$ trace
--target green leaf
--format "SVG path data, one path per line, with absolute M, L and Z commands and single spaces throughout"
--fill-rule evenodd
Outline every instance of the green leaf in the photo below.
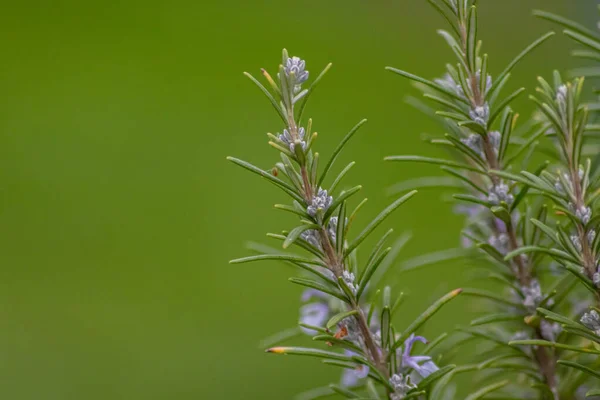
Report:
M 306 231 L 312 229 L 320 229 L 320 226 L 315 224 L 304 224 L 293 229 L 287 236 L 283 244 L 283 248 L 287 248 L 296 241 L 301 234 Z
M 541 314 L 547 319 L 565 325 L 575 327 L 581 327 L 582 325 L 574 321 L 551 311 L 547 310 L 543 308 L 537 308 L 537 312 Z
M 336 148 L 333 153 L 331 157 L 327 163 L 320 177 L 318 182 L 317 187 L 321 186 L 324 180 L 336 159 L 344 147 L 347 143 L 353 136 L 363 124 L 367 122 L 367 120 L 363 119 L 351 129 L 349 133 L 345 136 Z
M 408 393 L 405 397 L 403 397 L 404 400 L 409 399 L 419 398 L 419 397 L 424 395 L 428 392 L 424 391 L 414 391 L 416 392 L 412 392 Z
M 501 220 L 506 224 L 512 224 L 512 220 L 511 215 L 507 209 L 503 207 L 499 206 L 494 206 L 490 208 L 490 210 L 494 215 L 495 216 Z
M 266 350 L 267 353 L 290 355 L 308 356 L 327 359 L 345 361 L 351 362 L 353 358 L 339 353 L 310 348 L 296 347 L 273 347 Z
M 558 364 L 577 369 L 599 379 L 600 379 L 600 372 L 593 370 L 590 368 L 583 365 L 579 364 L 578 363 L 564 360 L 560 360 L 559 359 Z
M 430 354 L 433 349 L 439 344 L 445 340 L 448 336 L 448 333 L 445 332 L 441 334 L 436 338 L 428 343 L 423 351 L 423 354 Z
M 402 181 L 391 186 L 387 191 L 388 195 L 393 195 L 415 189 L 430 188 L 436 189 L 445 188 L 453 188 L 455 189 L 463 187 L 460 181 L 452 178 L 446 177 L 430 176 L 432 177 L 423 177 Z M 443 170 L 445 167 L 441 167 Z
M 449 108 L 450 109 L 454 111 L 458 114 L 462 115 L 462 119 L 468 118 L 468 112 L 465 111 L 465 109 L 457 105 L 451 101 L 445 99 L 428 93 L 426 93 L 422 96 L 435 102 Z
M 288 279 L 290 282 L 306 287 L 312 288 L 335 297 L 347 303 L 348 299 L 343 294 L 336 290 L 332 288 L 313 280 L 293 277 Z
M 480 198 L 476 196 L 465 194 L 456 194 L 452 196 L 454 199 L 469 203 L 478 204 L 483 206 L 487 208 L 491 208 L 492 204 L 488 201 Z
M 505 257 L 505 260 L 509 260 L 517 256 L 534 252 L 546 254 L 552 256 L 553 258 L 557 258 L 574 263 L 578 263 L 580 262 L 567 253 L 561 250 L 553 248 L 548 248 L 537 246 L 524 246 L 508 253 Z
M 478 326 L 497 322 L 510 321 L 523 321 L 523 315 L 518 315 L 502 313 L 494 314 L 484 316 L 471 321 L 470 326 Z
M 449 18 L 449 17 L 439 5 L 432 0 L 428 0 L 428 1 L 438 12 L 446 20 L 448 24 L 452 29 L 456 36 L 460 36 L 460 34 L 456 26 L 455 27 L 455 22 Z M 457 43 L 454 41 L 449 41 L 449 45 L 451 46 Z M 446 32 L 444 32 L 447 36 L 451 38 L 451 36 Z M 445 2 L 447 1 L 445 0 L 441 0 Z M 440 33 L 442 32 L 437 31 Z
M 341 253 L 343 249 L 345 243 L 346 221 L 346 204 L 344 201 L 339 208 L 336 230 L 336 249 L 337 253 Z
M 346 166 L 335 179 L 333 183 L 331 185 L 329 189 L 329 193 L 333 193 L 338 184 L 340 183 L 343 178 L 347 173 L 355 164 L 354 160 Z
M 314 91 L 318 84 L 327 72 L 328 72 L 332 65 L 330 62 L 317 77 L 312 83 L 308 89 L 307 92 L 302 101 L 299 108 L 297 120 L 300 121 L 302 118 L 309 97 Z
M 363 281 L 365 273 L 367 272 L 370 266 L 375 260 L 386 241 L 389 236 L 393 233 L 393 229 L 389 229 L 380 239 L 373 248 L 370 254 L 365 268 L 359 273 L 358 280 L 359 283 Z
M 444 376 L 452 371 L 456 368 L 456 365 L 448 365 L 443 367 L 432 373 L 419 382 L 416 389 L 425 389 L 429 387 L 433 383 Z
M 396 209 L 405 202 L 415 195 L 418 191 L 411 191 L 397 200 L 385 209 L 372 221 L 369 224 L 348 247 L 346 250 L 344 258 L 348 256 L 365 238 L 379 225 Z
M 326 325 L 327 329 L 331 329 L 334 327 L 344 319 L 352 316 L 358 314 L 358 310 L 349 310 L 351 311 L 344 312 L 337 314 L 330 318 Z
M 387 348 L 390 337 L 390 323 L 391 315 L 389 306 L 384 306 L 381 315 L 381 339 L 382 347 Z
M 386 274 L 396 259 L 398 255 L 409 241 L 412 235 L 408 232 L 405 232 L 399 237 L 395 240 L 391 247 L 392 249 L 388 255 L 377 269 L 370 281 L 374 288 L 377 286 L 381 280 Z
M 544 126 L 529 137 L 526 142 L 522 144 L 520 148 L 510 157 L 505 161 L 504 165 L 510 165 L 525 151 L 537 140 L 544 135 L 547 130 L 547 126 Z M 544 163 L 544 168 L 546 165 Z
M 269 91 L 257 80 L 250 74 L 244 71 L 244 75 L 251 79 L 254 84 L 262 91 L 269 100 L 278 113 L 282 120 L 287 124 L 287 118 L 284 112 L 278 103 Z
M 277 344 L 282 342 L 299 336 L 304 333 L 297 327 L 291 328 L 277 333 L 270 336 L 266 338 L 261 341 L 259 346 L 262 350 L 266 347 L 271 347 Z
M 573 31 L 575 31 L 587 36 L 592 39 L 600 40 L 597 33 L 576 22 L 573 21 L 552 13 L 540 10 L 534 10 L 533 15 L 546 20 L 557 23 Z
M 470 120 L 465 120 L 457 123 L 459 126 L 468 128 L 469 129 L 477 134 L 484 136 L 487 134 L 486 128 L 480 124 Z
M 412 74 L 405 71 L 401 70 L 391 67 L 386 67 L 385 69 L 407 78 L 414 81 L 425 85 L 437 91 L 445 94 L 451 97 L 464 103 L 467 101 L 455 93 L 433 82 Z
M 476 289 L 470 288 L 463 289 L 463 294 L 468 296 L 472 296 L 485 298 L 496 302 L 502 304 L 521 309 L 526 309 L 522 304 L 513 302 L 504 296 L 498 295 L 494 293 L 483 290 Z
M 600 354 L 600 351 L 596 350 L 558 343 L 548 341 L 544 340 L 515 340 L 508 343 L 512 346 L 525 345 L 538 346 L 551 347 L 559 349 L 577 352 L 584 353 L 596 354 Z
M 500 389 L 509 384 L 509 380 L 503 380 L 505 381 L 498 382 L 484 387 L 471 394 L 464 399 L 467 400 L 478 400 L 483 398 L 487 396 L 488 394 Z
M 316 326 L 308 324 L 302 323 L 297 324 L 301 327 L 305 328 L 312 331 L 318 332 L 325 335 L 330 335 L 327 331 L 327 330 L 321 327 Z
M 323 261 L 319 260 L 311 259 L 290 255 L 282 254 L 262 254 L 260 255 L 250 256 L 231 260 L 229 263 L 232 264 L 237 264 L 250 262 L 267 260 L 284 261 L 288 261 L 296 263 L 303 263 L 325 267 L 327 266 Z
M 538 39 L 531 44 L 526 48 L 511 61 L 505 69 L 496 79 L 497 82 L 501 82 L 507 74 L 509 74 L 514 67 L 519 62 L 527 55 L 544 42 L 555 34 L 554 32 L 549 32 Z M 494 91 L 493 87 L 490 92 Z M 492 93 L 489 94 L 492 95 Z
M 391 349 L 392 351 L 400 347 L 406 339 L 428 320 L 440 310 L 444 305 L 458 296 L 463 290 L 461 289 L 455 289 L 438 300 L 433 304 L 424 312 L 420 315 L 404 330 L 400 336 L 393 345 Z
M 295 400 L 313 400 L 331 396 L 335 394 L 328 386 L 324 387 L 318 387 L 301 393 L 295 397 Z
M 356 298 L 359 299 L 366 288 L 371 278 L 376 271 L 379 266 L 388 254 L 392 249 L 390 246 L 382 251 L 374 261 L 374 262 L 368 265 L 366 271 L 365 269 L 364 276 L 359 281 L 359 286 L 357 291 Z
M 285 182 L 275 177 L 270 173 L 259 168 L 245 161 L 232 157 L 227 157 L 228 160 L 266 179 L 281 189 L 293 198 L 301 203 L 305 202 L 303 198 L 297 193 L 294 188 Z
M 356 399 L 361 397 L 359 395 L 347 389 L 346 389 L 334 384 L 330 384 L 329 387 L 335 392 L 345 397 L 346 398 L 352 398 Z
M 487 243 L 477 243 L 477 247 L 482 250 L 496 260 L 503 264 L 507 263 L 504 259 L 504 255 L 503 255 L 494 247 Z
M 504 336 L 499 336 L 499 333 L 494 330 L 487 331 L 482 329 L 470 328 L 458 328 L 457 330 L 468 334 L 474 337 L 484 339 L 510 350 L 523 355 L 527 355 L 526 351 L 519 347 L 509 346 Z M 497 367 L 499 366 L 497 363 L 493 366 Z
M 495 106 L 495 109 L 489 117 L 488 126 L 491 127 L 493 123 L 503 110 L 515 99 L 522 93 L 525 91 L 525 88 L 520 88 L 514 92 L 502 101 L 499 105 Z
M 480 173 L 485 173 L 480 169 L 470 165 L 447 160 L 441 159 L 418 156 L 404 155 L 398 156 L 389 156 L 384 158 L 385 161 L 408 162 L 416 162 L 432 164 L 437 165 L 442 165 L 455 168 L 467 170 Z
M 326 342 L 330 345 L 337 345 L 343 348 L 350 350 L 355 353 L 361 354 L 364 352 L 361 348 L 350 341 L 336 338 L 336 337 L 326 333 L 326 334 L 315 335 L 312 339 L 314 341 Z
M 297 241 L 293 244 L 311 253 L 318 258 L 324 257 L 322 251 L 311 244 L 303 240 Z M 279 240 L 284 241 L 286 240 L 287 236 L 278 234 L 267 233 L 267 237 Z
M 440 262 L 453 260 L 462 258 L 467 256 L 470 252 L 469 250 L 461 248 L 457 248 L 455 249 L 450 249 L 433 252 L 407 260 L 400 264 L 399 270 L 403 272 L 417 269 Z
M 560 246 L 561 244 L 558 238 L 558 236 L 556 232 L 551 229 L 553 228 L 551 228 L 540 221 L 535 219 L 530 219 L 531 223 L 533 224 L 545 233 L 547 236 L 549 238 L 556 244 Z
M 586 328 L 587 329 L 582 329 L 570 326 L 564 326 L 563 329 L 566 332 L 572 333 L 576 335 L 580 336 L 589 340 L 597 343 L 600 344 L 600 336 L 596 335 Z
M 338 207 L 341 204 L 350 197 L 358 192 L 362 189 L 362 185 L 358 185 L 350 189 L 341 193 L 333 202 L 327 210 L 323 216 L 323 221 L 327 221 L 329 218 Z
M 477 14 L 475 5 L 469 8 L 467 20 L 468 21 L 467 28 L 466 54 L 469 67 L 471 71 L 476 71 L 476 64 L 477 56 L 476 52 L 477 30 Z
M 586 397 L 599 396 L 600 396 L 600 389 L 591 389 L 593 390 L 589 390 L 586 394 Z
M 579 33 L 570 30 L 566 30 L 565 29 L 564 34 L 572 38 L 578 42 L 596 51 L 600 51 L 600 42 L 596 40 L 591 39 L 588 37 Z
M 342 290 L 345 294 L 347 299 L 355 299 L 355 295 L 342 276 L 341 276 L 337 278 L 338 284 L 338 285 Z
M 310 216 L 305 210 L 296 208 L 297 207 L 286 205 L 280 204 L 276 204 L 275 203 L 274 208 L 292 213 L 307 219 L 311 218 Z

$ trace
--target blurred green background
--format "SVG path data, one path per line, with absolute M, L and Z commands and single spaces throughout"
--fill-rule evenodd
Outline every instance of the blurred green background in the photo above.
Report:
M 437 173 L 435 168 L 383 163 L 384 155 L 416 153 L 435 155 L 435 151 L 420 141 L 421 132 L 440 133 L 438 127 L 403 102 L 411 84 L 383 70 L 388 64 L 434 78 L 453 57 L 434 30 L 445 24 L 423 0 L 233 1 L 52 1 L 3 2 L 0 18 L 0 397 L 7 399 L 286 399 L 303 390 L 338 379 L 338 371 L 310 359 L 278 358 L 261 352 L 260 340 L 296 323 L 300 289 L 285 280 L 294 272 L 276 263 L 229 265 L 227 260 L 250 253 L 244 247 L 248 240 L 267 242 L 264 234 L 290 228 L 295 220 L 272 209 L 272 204 L 286 200 L 274 187 L 225 161 L 227 155 L 236 155 L 266 168 L 276 162 L 277 154 L 267 145 L 265 133 L 282 129 L 277 117 L 262 94 L 242 75 L 242 70 L 258 74 L 261 66 L 275 71 L 283 47 L 304 58 L 314 75 L 330 60 L 335 65 L 310 102 L 308 111 L 320 136 L 317 145 L 322 155 L 329 154 L 344 134 L 363 116 L 370 121 L 349 145 L 339 162 L 358 161 L 346 184 L 363 184 L 368 201 L 356 230 L 392 200 L 384 190 L 398 180 Z M 541 8 L 580 19 L 595 12 L 592 0 L 481 0 L 480 34 L 490 58 L 491 74 L 498 74 L 513 56 L 552 26 L 531 17 L 530 9 Z M 400 232 L 410 230 L 415 236 L 399 260 L 457 245 L 461 222 L 437 190 L 423 191 L 385 223 Z M 462 264 L 439 264 L 421 272 L 392 276 L 397 288 L 411 294 L 397 321 L 401 327 L 437 296 L 466 282 Z M 534 76 L 569 67 L 568 41 L 558 35 L 517 68 L 511 84 L 534 88 Z M 467 320 L 468 301 L 460 298 L 434 319 L 424 332 L 433 335 Z M 524 96 L 515 106 L 526 111 L 531 107 Z

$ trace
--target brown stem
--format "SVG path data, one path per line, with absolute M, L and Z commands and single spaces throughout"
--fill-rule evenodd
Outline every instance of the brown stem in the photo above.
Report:
M 551 350 L 547 348 L 542 346 L 538 346 L 534 351 L 536 360 L 543 374 L 544 378 L 552 393 L 555 400 L 559 400 L 559 396 L 557 388 L 555 371 L 556 365 L 556 360 Z M 539 327 L 536 331 L 536 339 L 544 339 L 541 334 Z
M 354 299 L 351 304 L 352 309 L 356 311 L 355 317 L 363 342 L 365 352 L 370 358 L 372 362 L 383 376 L 389 379 L 389 372 L 385 360 L 386 358 L 383 350 L 377 344 L 370 330 L 368 322 L 363 310 Z M 322 247 L 325 254 L 327 267 L 333 273 L 336 278 L 340 278 L 346 270 L 343 259 L 343 255 L 339 255 L 335 249 L 328 234 L 328 230 L 325 226 L 321 226 L 319 233 L 319 239 Z M 308 202 L 312 197 L 312 186 L 308 177 L 308 173 L 305 166 L 301 166 L 301 173 L 303 178 L 304 190 L 304 194 Z
M 572 141 L 572 134 L 568 128 L 566 133 L 568 138 L 567 143 L 567 162 L 569 169 L 570 178 L 573 185 L 575 198 L 574 202 L 576 210 L 585 207 L 585 201 L 581 185 L 581 181 L 579 177 L 579 168 L 574 163 L 572 157 L 573 142 Z M 581 223 L 576 224 L 577 233 L 581 245 L 584 270 L 586 271 L 589 278 L 592 279 L 594 274 L 597 272 L 597 266 L 594 254 L 591 245 L 588 240 L 588 235 L 584 225 Z M 595 293 L 595 299 L 597 304 L 600 305 L 600 287 Z
M 556 361 L 551 351 L 543 347 L 539 346 L 534 352 L 536 361 L 543 376 L 546 382 L 553 394 L 555 400 L 559 400 L 559 397 L 556 386 L 556 377 L 555 373 Z M 519 255 L 513 259 L 515 267 L 513 271 L 516 278 L 522 286 L 528 286 L 533 278 L 533 272 L 527 264 L 527 259 L 523 256 Z M 501 170 L 502 168 L 492 144 L 489 139 L 489 131 L 482 138 L 483 150 L 488 166 L 490 170 Z M 477 107 L 481 107 L 485 105 L 485 96 L 481 92 L 476 76 L 476 71 L 472 71 L 468 70 L 469 81 L 473 95 L 471 102 L 473 108 Z M 509 246 L 510 252 L 520 248 L 515 228 L 511 222 L 506 224 L 506 233 L 509 239 Z M 465 24 L 461 22 L 460 26 L 463 52 L 466 56 L 466 45 L 467 37 Z M 494 186 L 502 182 L 498 176 L 489 174 L 489 178 Z M 538 340 L 543 338 L 539 326 L 535 331 L 535 335 Z M 496 234 L 502 233 L 496 224 L 493 224 L 493 228 Z M 481 76 L 480 79 L 486 79 L 486 77 Z
M 578 166 L 574 165 L 571 154 L 572 154 L 572 140 L 568 140 L 567 154 L 568 154 L 567 162 L 569 166 L 569 171 L 571 182 L 572 182 L 575 196 L 574 203 L 577 210 L 585 207 L 585 202 L 581 185 L 581 181 L 579 175 L 579 170 Z M 596 265 L 590 244 L 587 237 L 587 233 L 583 224 L 577 224 L 576 226 L 582 249 L 582 252 L 584 267 L 591 279 L 596 271 Z M 570 132 L 566 132 L 571 138 Z

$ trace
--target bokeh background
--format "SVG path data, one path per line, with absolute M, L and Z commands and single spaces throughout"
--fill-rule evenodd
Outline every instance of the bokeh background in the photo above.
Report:
M 261 66 L 275 71 L 283 47 L 306 59 L 314 75 L 330 60 L 335 65 L 311 100 L 308 113 L 313 117 L 321 155 L 329 154 L 347 130 L 364 116 L 370 121 L 348 146 L 340 161 L 357 161 L 346 184 L 362 184 L 368 201 L 357 229 L 392 200 L 385 189 L 398 180 L 437 173 L 435 168 L 383 163 L 385 154 L 437 154 L 419 138 L 422 133 L 440 133 L 439 128 L 404 102 L 411 84 L 383 70 L 388 64 L 434 78 L 453 57 L 435 31 L 445 23 L 423 0 L 233 1 L 113 1 L 33 1 L 2 2 L 0 27 L 0 397 L 13 400 L 40 399 L 287 399 L 300 392 L 338 379 L 338 371 L 312 360 L 269 356 L 258 347 L 262 338 L 296 323 L 300 289 L 285 281 L 294 271 L 274 263 L 228 265 L 227 260 L 250 253 L 244 246 L 250 240 L 266 243 L 265 232 L 291 228 L 294 219 L 271 208 L 285 199 L 274 187 L 225 161 L 232 154 L 267 168 L 277 159 L 264 134 L 282 129 L 277 117 L 261 93 L 242 74 L 242 70 L 258 74 Z M 530 16 L 532 8 L 542 8 L 594 24 L 594 0 L 481 0 L 480 34 L 490 58 L 490 72 L 495 75 L 526 45 L 553 27 Z M 412 231 L 414 238 L 400 256 L 400 261 L 428 252 L 457 246 L 461 223 L 439 190 L 424 190 L 385 223 L 399 231 Z M 424 271 L 391 275 L 397 289 L 411 295 L 398 315 L 398 325 L 408 322 L 440 294 L 465 284 L 464 264 L 455 262 L 437 264 Z M 511 85 L 533 89 L 536 75 L 571 67 L 568 41 L 558 35 L 516 68 Z M 461 298 L 435 317 L 424 333 L 432 336 L 468 320 L 469 301 Z M 525 96 L 515 105 L 527 115 L 531 107 Z

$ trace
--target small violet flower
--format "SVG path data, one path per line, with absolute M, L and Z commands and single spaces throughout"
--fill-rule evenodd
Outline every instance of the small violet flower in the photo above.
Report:
M 559 323 L 551 323 L 543 319 L 540 324 L 540 329 L 542 337 L 547 340 L 554 342 L 562 329 Z
M 391 397 L 392 400 L 399 400 L 403 398 L 410 390 L 416 387 L 415 385 L 410 382 L 410 376 L 408 375 L 404 376 L 403 374 L 393 374 L 389 381 L 393 388 L 394 388 L 394 392 Z
M 467 138 L 463 138 L 459 140 L 476 153 L 481 157 L 484 158 L 485 156 L 483 150 L 482 142 L 482 138 L 481 135 L 475 134 L 470 134 Z
M 497 235 L 493 235 L 488 239 L 488 243 L 502 254 L 506 254 L 508 250 L 509 238 L 509 236 L 505 233 L 501 233 Z
M 322 248 L 320 238 L 316 230 L 309 229 L 303 232 L 300 237 L 308 243 L 321 250 Z M 338 217 L 335 216 L 330 218 L 327 231 L 333 245 L 337 244 L 336 243 L 336 239 L 337 225 Z
M 535 279 L 533 279 L 528 286 L 522 286 L 521 290 L 524 296 L 523 305 L 531 309 L 535 309 L 540 303 L 544 299 L 539 281 Z
M 333 201 L 332 196 L 329 196 L 327 191 L 319 187 L 318 193 L 313 196 L 311 204 L 307 208 L 308 214 L 314 217 L 320 212 L 325 212 L 331 205 Z
M 514 200 L 514 196 L 510 192 L 509 186 L 502 182 L 499 183 L 494 185 L 489 188 L 488 201 L 494 205 L 499 205 L 501 201 L 511 205 Z
M 580 219 L 583 224 L 588 224 L 591 219 L 592 212 L 590 207 L 583 206 L 576 209 L 575 214 L 578 219 Z
M 316 326 L 319 327 L 324 325 L 327 321 L 331 312 L 328 295 L 315 289 L 307 289 L 302 294 L 301 300 L 304 304 L 300 309 L 300 313 L 299 322 L 306 325 Z M 310 328 L 300 327 L 305 334 L 312 335 L 318 333 Z M 309 302 L 314 299 L 318 301 Z
M 352 273 L 348 271 L 343 271 L 343 273 L 342 277 L 344 281 L 353 294 L 356 294 L 358 289 L 356 286 L 355 281 L 355 275 Z
M 282 134 L 278 134 L 278 139 L 282 141 L 283 143 L 287 145 L 291 152 L 294 153 L 295 145 L 299 143 L 304 151 L 306 148 L 306 143 L 304 139 L 305 135 L 305 129 L 301 126 L 298 130 L 298 139 L 295 140 L 292 135 L 288 129 L 284 129 Z
M 490 110 L 489 106 L 486 102 L 483 106 L 478 106 L 473 109 L 469 112 L 469 114 L 472 120 L 478 124 L 483 126 L 487 126 L 487 123 L 489 119 L 490 114 Z
M 592 310 L 587 312 L 581 317 L 580 322 L 585 326 L 591 330 L 597 335 L 600 336 L 600 316 L 596 310 Z
M 496 155 L 498 154 L 501 140 L 501 135 L 499 131 L 492 131 L 488 133 L 488 139 L 493 148 L 494 151 Z
M 450 74 L 446 73 L 442 78 L 435 79 L 435 82 L 447 90 L 454 93 L 460 97 L 464 98 L 464 92 L 461 86 L 454 80 Z
M 592 280 L 593 282 L 596 287 L 600 288 L 600 266 L 594 274 L 593 273 Z
M 406 368 L 411 368 L 423 378 L 438 370 L 439 369 L 429 356 L 411 356 L 410 353 L 415 342 L 419 341 L 423 343 L 427 343 L 427 340 L 423 337 L 412 334 L 404 343 L 404 350 L 402 354 L 402 366 Z
M 299 92 L 302 84 L 307 81 L 309 76 L 309 72 L 305 69 L 306 65 L 306 62 L 298 57 L 292 57 L 287 59 L 284 69 L 285 74 L 289 77 L 293 74 L 294 78 L 293 84 L 295 93 Z
M 344 369 L 341 378 L 341 384 L 343 387 L 350 388 L 359 385 L 360 381 L 368 376 L 370 370 L 368 366 L 362 365 L 358 365 L 353 369 Z M 359 355 L 351 351 L 346 349 L 344 351 L 345 355 L 350 356 L 354 356 Z
M 488 74 L 487 73 L 485 87 L 485 93 L 483 94 L 487 94 L 491 88 L 492 86 L 492 77 Z M 481 79 L 481 70 L 478 70 L 476 73 L 476 77 L 477 83 L 479 86 Z
M 321 249 L 321 244 L 318 235 L 317 231 L 315 230 L 310 229 L 305 231 L 300 235 L 301 239 L 302 239 L 313 246 L 319 249 Z
M 556 96 L 556 100 L 558 105 L 561 110 L 561 111 L 565 112 L 566 111 L 567 99 L 568 90 L 566 85 L 561 85 L 557 90 Z

